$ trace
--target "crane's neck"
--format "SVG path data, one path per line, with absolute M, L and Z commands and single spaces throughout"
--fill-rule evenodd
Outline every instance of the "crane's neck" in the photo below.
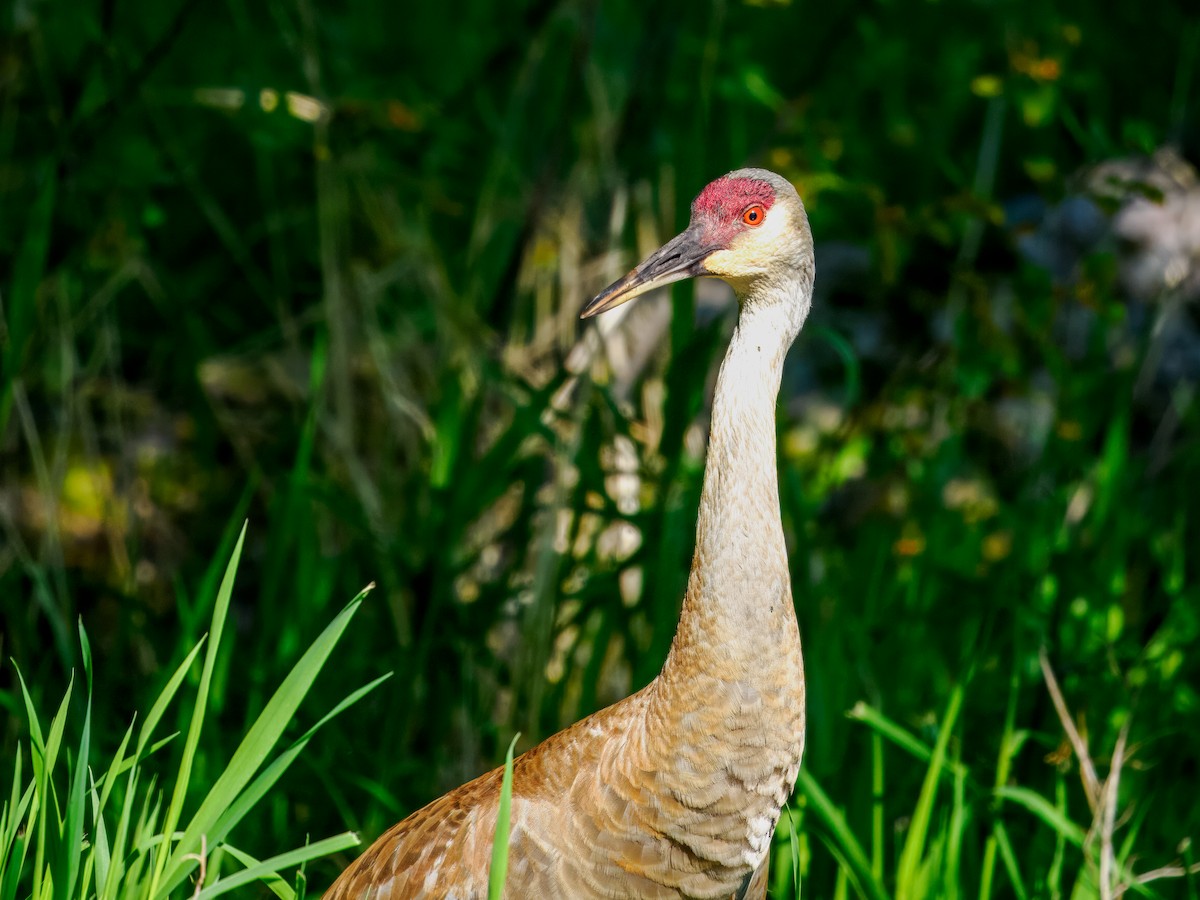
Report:
M 677 631 L 661 675 L 645 689 L 644 730 L 624 764 L 654 774 L 656 788 L 673 802 L 640 812 L 677 847 L 692 848 L 704 866 L 720 861 L 732 887 L 765 859 L 780 810 L 794 784 L 802 754 L 805 722 L 803 665 L 780 514 L 775 435 L 775 411 L 784 358 L 807 313 L 811 272 L 807 283 L 797 284 L 794 297 L 742 296 L 739 320 L 718 377 L 712 410 L 708 456 L 700 504 L 695 555 Z M 660 810 L 687 810 L 684 816 L 664 817 Z M 696 843 L 699 834 L 714 836 L 707 846 Z
M 719 374 L 713 401 L 707 462 L 699 508 L 696 549 L 680 621 L 662 677 L 710 677 L 724 683 L 746 683 L 782 656 L 799 662 L 799 644 L 779 502 L 776 448 L 776 405 L 785 355 L 807 315 L 810 294 L 805 283 L 775 289 L 795 292 L 794 296 L 770 297 L 768 287 L 742 298 L 739 319 Z

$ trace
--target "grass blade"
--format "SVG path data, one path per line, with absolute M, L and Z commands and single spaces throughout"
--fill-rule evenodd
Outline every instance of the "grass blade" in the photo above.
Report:
M 998 823 L 994 831 L 1002 860 L 1008 873 L 1010 881 L 1018 900 L 1028 900 L 1028 895 L 1025 889 L 1017 860 L 1006 830 L 1002 823 Z
M 787 817 L 789 845 L 792 870 L 794 895 L 797 900 L 801 900 L 800 862 L 799 839 L 796 824 L 796 816 L 790 808 L 785 805 Z
M 906 729 L 894 722 L 872 707 L 860 701 L 846 714 L 849 718 L 862 722 L 878 734 L 884 737 L 923 763 L 930 764 L 934 751 L 926 744 Z M 954 761 L 944 762 L 945 769 L 955 774 L 965 774 L 960 764 Z
M 356 846 L 359 842 L 358 837 L 349 831 L 264 860 L 230 876 L 223 877 L 218 881 L 194 895 L 194 900 L 209 900 L 246 885 L 261 881 L 269 881 L 278 876 L 279 869 L 301 864 L 311 860 Z
M 45 873 L 48 829 L 47 821 L 52 803 L 57 817 L 57 801 L 51 776 L 63 735 L 74 679 L 72 675 L 62 702 L 50 725 L 49 734 L 44 744 L 32 698 L 18 669 L 18 678 L 29 718 L 32 742 L 31 751 L 34 780 L 34 800 L 31 815 L 36 811 L 37 818 L 34 838 L 35 848 L 33 879 L 33 898 L 43 897 L 43 878 Z
M 507 751 L 494 836 L 488 895 L 489 900 L 501 900 L 507 873 L 508 859 L 508 847 L 510 831 L 513 766 L 513 756 L 515 745 L 520 736 L 518 732 L 513 738 Z
M 1018 734 L 1015 729 L 1015 716 L 1020 684 L 1020 674 L 1018 657 L 1015 653 L 1009 681 L 1009 689 L 1003 731 L 1001 735 L 1000 748 L 993 788 L 998 789 L 1007 783 L 1012 761 L 1024 740 L 1024 733 Z M 990 900 L 997 847 L 997 838 L 994 830 L 1001 824 L 997 817 L 992 833 L 986 839 L 981 869 L 979 895 L 980 900 Z M 993 813 L 998 814 L 1000 807 L 998 799 L 993 806 Z
M 13 900 L 16 894 L 18 880 L 22 871 L 28 845 L 25 836 L 28 830 L 24 819 L 32 802 L 36 785 L 32 781 L 18 799 L 18 793 L 22 772 L 22 751 L 18 742 L 11 802 L 6 808 L 7 816 L 3 830 L 0 834 L 0 900 Z
M 66 900 L 74 895 L 76 883 L 78 879 L 86 811 L 86 795 L 92 712 L 92 674 L 90 646 L 80 620 L 78 628 L 85 678 L 86 701 L 85 714 L 79 746 L 67 802 L 67 814 L 63 829 L 62 853 L 64 857 L 60 869 L 64 876 L 55 880 L 55 894 Z
M 261 879 L 264 886 L 282 900 L 295 900 L 295 892 L 287 882 L 276 873 L 269 873 Z M 260 865 L 260 861 L 238 849 L 226 843 L 222 849 L 239 862 L 247 869 Z
M 884 827 L 885 809 L 884 802 L 885 778 L 882 734 L 877 731 L 872 736 L 872 854 L 871 858 L 872 876 L 882 883 L 884 870 Z
M 321 727 L 392 676 L 387 673 L 353 692 L 344 699 L 270 764 L 238 797 L 220 817 L 209 834 L 209 839 L 214 842 L 223 840 L 231 830 L 266 794 L 290 766 Z
M 102 800 L 94 778 L 89 793 L 92 804 L 93 831 L 92 844 L 94 849 L 89 861 L 94 861 L 94 874 L 96 882 L 96 892 L 98 896 L 103 896 L 111 864 L 111 852 L 107 832 L 101 812 Z M 84 897 L 89 894 L 86 876 L 81 893 Z
M 1016 786 L 1003 786 L 994 791 L 997 797 L 1013 802 L 1027 810 L 1058 834 L 1077 847 L 1082 847 L 1086 838 L 1087 830 L 1069 820 L 1063 812 L 1039 794 L 1027 788 Z
M 939 732 L 900 858 L 897 876 L 896 896 L 901 900 L 916 897 L 915 889 L 925 846 L 934 801 L 942 771 L 945 766 L 946 751 L 963 699 L 963 687 L 961 682 L 953 689 Z
M 196 657 L 207 640 L 207 634 L 201 639 L 177 668 L 152 706 L 146 718 L 139 736 L 134 758 L 140 760 L 144 758 L 144 751 L 167 707 L 174 697 Z
M 162 830 L 169 839 L 173 834 L 180 819 L 207 705 L 209 689 L 232 593 L 233 585 L 246 533 L 247 526 L 243 525 L 220 586 L 214 606 L 209 642 L 188 734 L 184 746 L 177 779 Z M 170 848 L 167 844 L 157 856 L 148 892 L 151 897 L 163 896 L 170 891 L 168 887 L 160 892 L 159 888 L 170 854 Z
M 214 826 L 226 811 L 231 808 L 285 730 L 343 632 L 372 586 L 359 593 L 338 615 L 307 650 L 268 702 L 235 751 L 228 765 L 207 794 L 172 852 L 165 868 L 167 875 L 157 887 L 154 896 L 164 900 L 195 866 L 197 861 L 186 858 L 198 851 L 202 834 L 215 843 Z M 209 650 L 210 657 L 216 644 L 215 639 Z M 227 593 L 223 584 L 222 597 Z
M 887 900 L 887 894 L 882 885 L 873 875 L 870 863 L 860 844 L 849 827 L 842 812 L 836 808 L 807 770 L 802 767 L 798 777 L 797 786 L 804 794 L 813 815 L 823 826 L 833 851 L 845 864 L 844 869 L 854 881 L 861 895 L 872 900 Z

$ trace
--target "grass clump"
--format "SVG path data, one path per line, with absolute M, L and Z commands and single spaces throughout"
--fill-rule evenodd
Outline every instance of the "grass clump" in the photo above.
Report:
M 1129 759 L 1127 718 L 1110 752 L 1108 776 L 1099 778 L 1094 754 L 1066 702 L 1044 650 L 1039 655 L 1042 676 L 1069 745 L 1047 756 L 1059 765 L 1059 776 L 1052 798 L 1029 786 L 1009 782 L 1013 761 L 1034 735 L 1014 726 L 1019 680 L 1014 676 L 992 782 L 984 781 L 983 768 L 965 765 L 959 714 L 969 695 L 970 674 L 953 688 L 932 747 L 911 731 L 863 702 L 855 706 L 847 716 L 869 728 L 875 749 L 870 775 L 873 788 L 872 830 L 869 841 L 860 840 L 843 805 L 835 802 L 808 769 L 802 769 L 797 786 L 799 809 L 786 811 L 774 838 L 771 898 L 798 900 L 813 857 L 808 843 L 815 837 L 835 860 L 835 897 L 868 900 L 943 900 L 1041 897 L 1109 900 L 1126 895 L 1150 898 L 1172 896 L 1181 885 L 1193 897 L 1200 866 L 1189 859 L 1190 839 L 1184 834 L 1176 863 L 1150 869 L 1139 864 L 1146 805 L 1121 801 L 1118 790 L 1123 766 Z M 884 774 L 885 744 L 924 767 L 921 787 L 910 815 L 896 813 L 908 798 L 888 800 Z M 1074 758 L 1091 820 L 1081 823 L 1068 800 L 1064 776 Z M 1054 850 L 1047 856 L 1022 855 L 1014 846 L 1012 834 L 1031 831 Z M 898 827 L 889 841 L 880 824 L 889 805 Z
M 345 606 L 296 662 L 249 727 L 221 774 L 199 790 L 193 774 L 245 535 L 242 528 L 217 591 L 208 634 L 199 640 L 170 676 L 143 720 L 130 724 L 111 759 L 99 765 L 93 751 L 91 648 L 82 624 L 78 632 L 83 665 L 82 690 L 73 677 L 58 708 L 46 722 L 19 672 L 18 678 L 28 724 L 28 745 L 17 745 L 10 795 L 0 811 L 0 896 L 3 900 L 76 898 L 158 900 L 188 892 L 197 898 L 213 898 L 253 882 L 263 883 L 284 900 L 305 897 L 304 866 L 308 861 L 355 846 L 359 838 L 349 831 L 259 860 L 235 846 L 230 837 L 248 812 L 260 804 L 322 726 L 378 686 L 388 675 L 380 676 L 337 702 L 324 716 L 277 754 L 275 748 L 367 593 L 366 589 Z M 190 701 L 181 690 L 199 661 L 202 667 L 190 707 L 188 733 L 159 735 L 165 714 L 176 701 L 185 706 Z M 174 773 L 162 784 L 148 763 L 173 751 L 179 748 Z M 73 696 L 82 695 L 83 717 L 73 742 L 68 746 Z M 280 873 L 299 866 L 293 881 Z

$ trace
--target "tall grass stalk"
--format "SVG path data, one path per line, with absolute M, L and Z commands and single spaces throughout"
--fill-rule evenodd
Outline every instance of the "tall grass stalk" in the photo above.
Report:
M 488 896 L 489 900 L 501 900 L 507 875 L 511 813 L 514 748 L 520 736 L 518 732 L 511 740 L 506 755 L 498 811 L 493 840 L 493 848 L 489 879 Z

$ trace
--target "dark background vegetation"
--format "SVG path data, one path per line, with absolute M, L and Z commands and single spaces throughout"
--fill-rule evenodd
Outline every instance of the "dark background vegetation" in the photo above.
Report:
M 983 842 L 1004 821 L 1026 884 L 997 879 L 997 896 L 1067 894 L 1087 859 L 1036 816 L 991 796 L 1003 743 L 1020 738 L 1006 783 L 1031 788 L 1086 829 L 1092 818 L 1036 660 L 1043 646 L 1103 774 L 1122 725 L 1130 724 L 1118 834 L 1138 871 L 1192 859 L 1200 760 L 1200 420 L 1194 398 L 1198 345 L 1163 344 L 1195 327 L 1195 307 L 1176 289 L 1134 297 L 1122 274 L 1136 248 L 1111 236 L 1104 218 L 1138 195 L 1161 204 L 1163 189 L 1133 179 L 1098 200 L 1099 223 L 1085 240 L 1061 224 L 1063 203 L 1097 192 L 1096 166 L 1144 158 L 1170 143 L 1195 162 L 1200 28 L 1191 4 L 756 0 L 752 2 L 203 2 L 19 1 L 4 12 L 0 44 L 0 525 L 0 758 L 12 753 L 25 727 L 10 657 L 40 704 L 53 709 L 78 658 L 73 622 L 81 617 L 96 653 L 95 747 L 113 744 L 206 627 L 213 590 L 205 576 L 245 517 L 250 523 L 232 621 L 194 782 L 213 778 L 270 690 L 332 615 L 369 580 L 378 583 L 316 690 L 334 699 L 388 669 L 396 676 L 321 734 L 240 835 L 252 853 L 353 827 L 367 836 L 499 760 L 517 730 L 524 746 L 640 686 L 657 672 L 671 638 L 690 555 L 701 474 L 706 391 L 734 311 L 678 286 L 669 321 L 646 303 L 652 349 L 644 364 L 566 365 L 584 331 L 574 316 L 591 294 L 685 224 L 689 198 L 716 175 L 745 164 L 766 165 L 794 180 L 806 202 L 819 245 L 819 305 L 790 360 L 779 419 L 781 488 L 809 678 L 808 770 L 891 876 L 926 766 L 873 734 L 861 703 L 931 745 L 953 687 L 965 692 L 950 751 L 967 768 L 962 884 L 977 884 Z M 804 834 L 808 897 L 844 889 L 834 856 Z M 301 710 L 297 734 L 333 702 L 317 698 Z M 314 886 L 330 880 L 345 856 L 309 871 Z M 1197 890 L 1187 878 L 1155 890 Z

